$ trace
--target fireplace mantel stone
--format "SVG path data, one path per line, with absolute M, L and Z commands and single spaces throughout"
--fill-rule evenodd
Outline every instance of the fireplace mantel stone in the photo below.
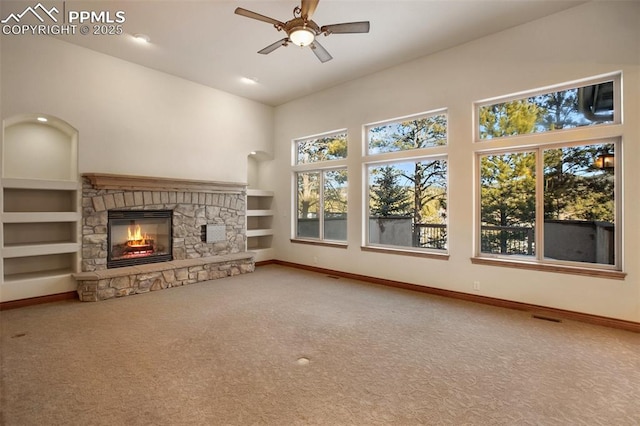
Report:
M 84 173 L 82 176 L 87 178 L 95 189 L 129 190 L 130 191 L 184 191 L 206 193 L 231 193 L 235 194 L 242 193 L 246 191 L 247 184 L 243 183 L 233 182 L 205 181 L 143 176 L 110 174 L 98 173 Z

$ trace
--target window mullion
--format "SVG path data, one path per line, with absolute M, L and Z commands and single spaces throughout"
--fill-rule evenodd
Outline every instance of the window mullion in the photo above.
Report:
M 536 158 L 536 174 L 535 219 L 535 256 L 538 261 L 542 261 L 544 258 L 544 195 L 544 151 L 539 147 L 535 152 Z
M 320 240 L 324 240 L 324 219 L 325 215 L 324 206 L 324 179 L 325 179 L 323 171 L 319 171 L 319 203 L 318 220 L 319 218 L 319 236 Z

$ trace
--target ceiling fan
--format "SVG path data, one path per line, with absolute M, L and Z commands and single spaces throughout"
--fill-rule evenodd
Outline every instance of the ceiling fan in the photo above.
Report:
M 239 7 L 235 9 L 235 14 L 273 24 L 278 31 L 284 30 L 288 36 L 262 49 L 257 53 L 264 54 L 268 54 L 280 47 L 289 45 L 291 43 L 302 47 L 309 46 L 320 61 L 324 63 L 332 59 L 332 57 L 329 53 L 315 38 L 323 33 L 326 36 L 333 34 L 360 33 L 368 33 L 370 26 L 369 21 L 343 23 L 321 26 L 312 21 L 311 17 L 317 7 L 319 0 L 301 0 L 301 6 L 296 6 L 293 10 L 293 14 L 294 18 L 286 22 L 283 22 Z

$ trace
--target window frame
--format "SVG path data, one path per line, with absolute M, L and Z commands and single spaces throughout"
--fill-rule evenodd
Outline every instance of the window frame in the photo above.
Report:
M 306 166 L 319 167 L 315 165 L 322 164 L 320 165 L 330 164 L 334 162 L 343 162 L 347 160 L 348 156 L 348 134 L 347 129 L 340 129 L 299 138 L 292 139 L 292 167 L 304 167 Z M 347 141 L 347 152 L 344 158 L 326 160 L 310 162 L 299 162 L 298 149 L 298 145 L 299 143 L 311 141 L 316 139 L 327 138 L 335 135 L 339 135 L 344 134 Z
M 296 243 L 320 245 L 342 248 L 348 247 L 348 221 L 347 224 L 347 235 L 345 240 L 333 240 L 324 238 L 324 173 L 329 171 L 344 170 L 347 174 L 347 211 L 349 207 L 348 187 L 349 183 L 347 162 L 348 158 L 348 142 L 349 136 L 346 128 L 331 131 L 310 136 L 293 139 L 291 146 L 292 152 L 291 185 L 292 202 L 291 209 L 291 234 L 290 241 Z M 298 236 L 298 173 L 319 173 L 319 210 L 323 213 L 318 215 L 319 223 L 319 238 Z M 339 134 L 344 134 L 347 141 L 347 155 L 343 158 L 304 163 L 298 163 L 298 143 L 328 137 Z M 347 222 L 349 214 L 347 213 Z
M 494 141 L 508 141 L 515 140 L 519 138 L 536 137 L 540 137 L 543 135 L 549 135 L 549 137 L 557 137 L 558 134 L 572 132 L 578 132 L 598 128 L 617 126 L 621 125 L 623 121 L 622 100 L 622 73 L 616 72 L 549 86 L 537 89 L 519 92 L 510 95 L 487 98 L 473 103 L 473 123 L 474 143 L 484 145 Z M 480 108 L 485 106 L 525 99 L 530 97 L 578 88 L 603 83 L 609 81 L 613 81 L 614 91 L 614 115 L 613 122 L 595 126 L 584 126 L 533 133 L 503 136 L 489 139 L 481 139 L 479 126 Z
M 620 72 L 562 84 L 502 97 L 498 97 L 474 103 L 474 232 L 474 237 L 472 263 L 477 264 L 500 266 L 618 279 L 625 278 L 623 243 L 624 230 L 623 215 L 623 175 L 624 141 L 622 129 L 623 123 L 623 113 L 621 105 L 622 91 L 622 76 Z M 615 261 L 614 265 L 544 258 L 544 154 L 546 150 L 593 144 L 614 144 L 614 181 Z M 535 152 L 536 157 L 535 230 L 535 241 L 542 243 L 532 256 L 505 255 L 482 252 L 481 223 L 481 158 L 486 155 L 509 154 L 519 152 Z M 555 90 L 563 90 L 595 84 L 607 81 L 614 81 L 614 122 L 596 126 L 587 126 L 536 133 L 508 136 L 490 139 L 479 139 L 479 107 L 546 93 Z
M 440 108 L 429 111 L 375 122 L 363 125 L 362 187 L 362 235 L 361 250 L 422 257 L 444 260 L 448 260 L 451 247 L 450 227 L 449 220 L 446 221 L 447 243 L 447 249 L 439 249 L 371 243 L 369 239 L 370 235 L 370 190 L 369 183 L 370 177 L 369 168 L 387 165 L 391 165 L 403 162 L 443 161 L 447 164 L 446 177 L 446 204 L 450 206 L 450 187 L 449 182 L 450 174 L 448 154 L 449 142 L 449 113 L 447 108 Z M 412 149 L 370 154 L 369 149 L 369 132 L 371 128 L 398 123 L 409 120 L 415 120 L 443 114 L 447 121 L 445 144 L 427 147 Z

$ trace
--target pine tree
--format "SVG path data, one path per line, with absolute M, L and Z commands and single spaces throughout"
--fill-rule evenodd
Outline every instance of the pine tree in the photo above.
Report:
M 370 215 L 381 217 L 402 216 L 407 215 L 410 211 L 411 204 L 407 187 L 400 185 L 398 181 L 400 174 L 399 170 L 391 166 L 385 166 L 375 170 L 377 174 L 371 190 L 371 204 Z

